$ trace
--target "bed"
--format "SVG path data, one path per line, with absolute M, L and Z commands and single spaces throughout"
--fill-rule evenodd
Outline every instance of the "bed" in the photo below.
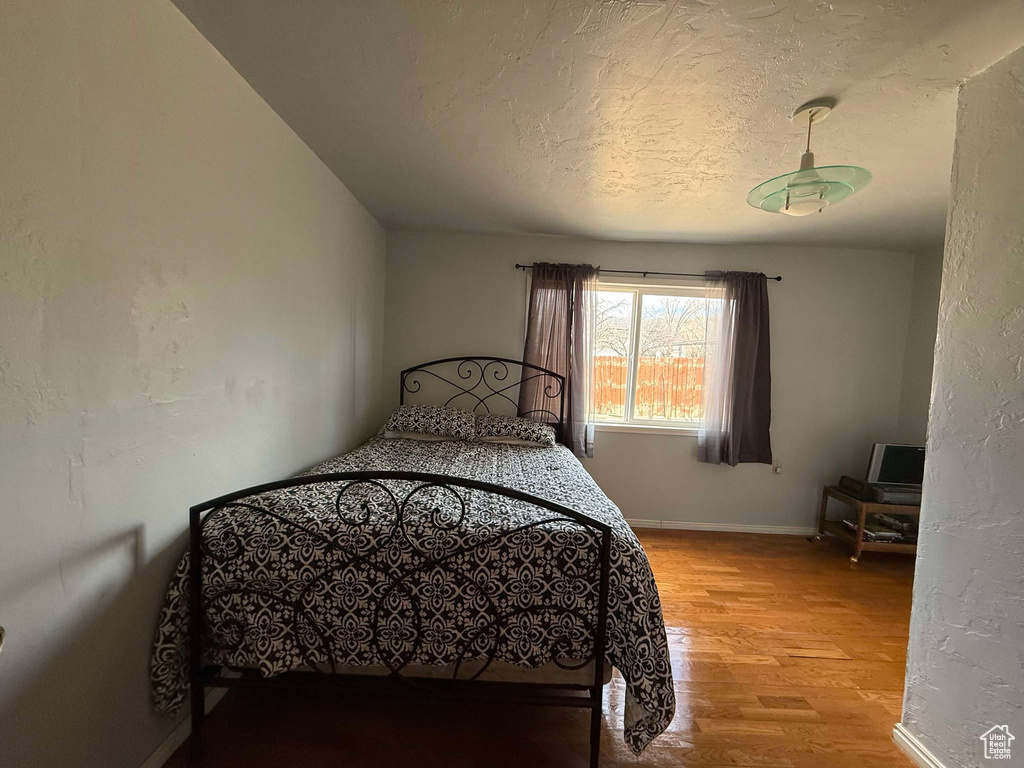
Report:
M 517 441 L 407 439 L 381 435 L 294 478 L 237 491 L 190 509 L 190 546 L 171 579 L 157 629 L 151 668 L 155 708 L 171 715 L 191 696 L 193 757 L 200 760 L 205 688 L 275 686 L 394 689 L 405 695 L 492 696 L 538 704 L 580 707 L 591 710 L 591 766 L 597 766 L 604 686 L 616 667 L 626 683 L 625 741 L 637 755 L 670 723 L 675 708 L 667 642 L 657 588 L 644 552 L 622 515 L 563 444 L 541 447 Z M 563 438 L 564 379 L 550 371 L 505 358 L 467 357 L 432 361 L 401 372 L 401 405 L 420 399 L 472 414 L 515 411 L 517 388 L 528 382 L 542 390 L 546 404 L 530 415 Z

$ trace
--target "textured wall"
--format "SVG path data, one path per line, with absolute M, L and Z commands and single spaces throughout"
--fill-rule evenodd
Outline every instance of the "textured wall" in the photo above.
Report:
M 898 439 L 897 420 L 914 258 L 908 254 L 828 249 L 631 243 L 547 237 L 387 233 L 387 302 L 385 369 L 388 397 L 402 367 L 429 359 L 461 354 L 495 354 L 521 358 L 524 326 L 526 276 L 512 266 L 518 261 L 586 261 L 612 268 L 697 272 L 710 268 L 754 269 L 784 276 L 782 283 L 770 283 L 773 378 L 773 449 L 784 473 L 774 476 L 767 465 L 713 466 L 696 462 L 696 440 L 690 436 L 599 432 L 595 457 L 584 464 L 629 519 L 806 528 L 813 525 L 823 482 L 835 482 L 841 473 L 863 474 L 872 442 Z
M 929 410 L 937 319 L 942 270 L 942 251 L 929 251 L 916 254 L 915 261 L 906 348 L 903 365 L 903 376 L 898 427 L 898 438 L 902 443 L 925 444 Z
M 1024 762 L 1024 539 L 1024 228 L 1021 171 L 1024 166 L 1024 48 L 966 82 L 961 91 L 935 359 L 932 406 L 903 721 L 905 726 L 948 767 L 986 765 L 979 736 L 992 726 L 1005 724 L 1016 737 L 1014 766 Z
M 189 504 L 255 482 L 285 476 L 355 444 L 375 427 L 382 338 L 384 232 L 332 174 L 168 1 L 162 0 L 7 0 L 0 25 L 0 467 L 0 620 L 8 632 L 0 661 L 0 764 L 6 768 L 136 768 L 175 725 L 150 714 L 148 656 L 163 589 L 183 546 Z

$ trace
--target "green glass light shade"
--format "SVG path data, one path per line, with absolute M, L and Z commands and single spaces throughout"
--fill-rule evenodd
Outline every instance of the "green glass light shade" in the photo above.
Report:
M 811 164 L 804 162 L 800 170 L 775 177 L 753 188 L 747 195 L 747 202 L 752 206 L 770 212 L 796 216 L 802 216 L 823 211 L 827 207 L 840 202 L 866 186 L 872 179 L 871 173 L 862 167 L 841 165 L 815 167 Z

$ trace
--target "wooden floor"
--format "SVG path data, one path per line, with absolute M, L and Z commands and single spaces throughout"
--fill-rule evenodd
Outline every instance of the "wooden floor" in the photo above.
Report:
M 891 743 L 891 729 L 900 716 L 913 568 L 913 557 L 868 553 L 856 567 L 835 541 L 811 543 L 800 537 L 673 531 L 639 531 L 659 584 L 669 636 L 677 695 L 677 712 L 672 726 L 638 759 L 622 744 L 623 682 L 617 675 L 607 689 L 601 766 L 676 766 L 776 768 L 909 768 L 913 764 Z M 425 708 L 392 699 L 358 701 L 277 693 L 233 692 L 210 714 L 205 731 L 204 768 L 316 766 L 433 768 L 521 766 L 563 768 L 587 766 L 588 716 L 584 711 L 445 701 L 432 702 Z M 187 764 L 184 748 L 166 764 L 177 768 Z

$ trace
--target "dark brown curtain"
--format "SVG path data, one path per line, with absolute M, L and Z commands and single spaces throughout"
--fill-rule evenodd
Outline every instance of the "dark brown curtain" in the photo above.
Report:
M 593 456 L 593 424 L 588 412 L 589 395 L 593 361 L 593 316 L 596 299 L 598 268 L 585 264 L 563 264 L 535 263 L 532 270 L 527 331 L 523 357 L 524 362 L 546 368 L 566 377 L 566 394 L 561 440 L 579 456 Z M 539 378 L 523 382 L 520 388 L 518 414 L 543 420 L 544 411 L 557 411 L 559 402 L 546 396 L 544 387 L 551 382 Z M 523 374 L 525 379 L 530 375 L 527 369 Z
M 767 285 L 764 273 L 738 272 L 708 272 L 708 297 L 722 299 L 717 339 L 705 372 L 705 416 L 698 437 L 698 457 L 701 462 L 735 464 L 746 462 L 773 463 L 770 439 L 771 403 L 769 308 Z

